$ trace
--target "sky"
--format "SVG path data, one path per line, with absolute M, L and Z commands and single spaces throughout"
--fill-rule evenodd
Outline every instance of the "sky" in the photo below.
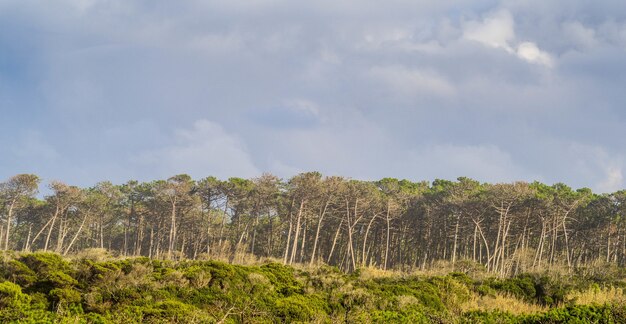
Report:
M 267 172 L 286 178 L 308 170 L 366 180 L 394 177 L 416 181 L 468 177 L 485 182 L 540 181 L 549 184 L 563 182 L 575 188 L 588 187 L 598 192 L 611 192 L 625 187 L 626 145 L 626 1 L 537 0 L 495 1 L 483 0 L 360 0 L 289 1 L 285 0 L 172 1 L 156 0 L 62 0 L 56 1 L 0 0 L 0 180 L 19 173 L 36 173 L 46 181 L 56 180 L 87 187 L 105 179 L 120 184 L 132 179 L 147 181 L 186 173 L 197 179 L 208 176 L 253 178 Z

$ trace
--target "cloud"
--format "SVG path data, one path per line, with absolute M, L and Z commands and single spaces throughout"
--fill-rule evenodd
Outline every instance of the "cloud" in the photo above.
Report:
M 464 176 L 476 179 L 480 181 L 496 182 L 513 181 L 524 178 L 531 180 L 534 176 L 526 171 L 514 162 L 510 154 L 491 144 L 467 145 L 463 146 L 451 144 L 435 144 L 410 152 L 408 161 L 420 174 L 438 178 L 449 179 L 454 179 L 458 177 Z
M 286 99 L 277 107 L 273 107 L 261 108 L 250 114 L 249 118 L 255 123 L 276 129 L 304 129 L 316 127 L 322 122 L 322 117 L 320 114 L 319 108 L 316 103 L 305 99 Z
M 562 24 L 564 35 L 566 37 L 572 42 L 572 45 L 576 46 L 582 49 L 586 49 L 591 48 L 597 46 L 596 34 L 595 30 L 587 27 L 578 21 L 567 21 Z
M 624 185 L 623 179 L 622 168 L 614 166 L 613 167 L 609 167 L 605 170 L 606 178 L 601 182 L 596 185 L 597 190 L 601 192 L 613 192 L 622 189 Z
M 518 42 L 515 31 L 515 22 L 513 17 L 509 11 L 505 10 L 499 10 L 489 14 L 480 21 L 470 21 L 465 23 L 463 35 L 464 39 L 475 41 L 494 48 L 499 48 L 516 55 L 520 58 L 531 63 L 541 64 L 549 67 L 553 65 L 553 60 L 550 54 L 540 49 L 535 43 L 530 41 Z
M 577 176 L 586 179 L 592 189 L 600 193 L 612 192 L 620 189 L 624 186 L 622 170 L 624 166 L 624 160 L 622 155 L 618 153 L 611 153 L 606 148 L 599 145 L 591 145 L 585 144 L 573 143 L 569 145 L 567 153 L 575 164 L 577 171 Z
M 511 14 L 506 10 L 500 10 L 489 14 L 481 21 L 470 21 L 465 24 L 463 33 L 463 37 L 466 39 L 476 41 L 495 48 L 501 48 L 511 52 L 512 50 L 509 44 L 515 40 L 514 20 Z
M 207 120 L 197 120 L 190 129 L 176 129 L 172 144 L 162 148 L 143 152 L 130 160 L 138 167 L 144 167 L 157 170 L 158 176 L 165 177 L 182 173 L 187 173 L 197 178 L 211 175 L 226 178 L 235 176 L 240 177 L 257 177 L 260 173 L 252 162 L 243 143 L 235 137 L 229 134 L 219 125 Z
M 1 169 L 9 176 L 27 167 L 46 177 L 90 185 L 99 180 L 155 179 L 183 172 L 198 177 L 214 174 L 221 177 L 256 175 L 265 170 L 287 177 L 296 172 L 312 170 L 367 179 L 394 176 L 417 180 L 468 175 L 488 181 L 539 180 L 609 190 L 623 185 L 625 124 L 626 26 L 626 4 L 611 2 L 484 1 L 480 0 L 442 1 L 335 1 L 297 2 L 280 0 L 238 1 L 183 1 L 66 0 L 53 5 L 30 0 L 0 1 L 0 143 L 10 153 L 0 156 Z M 37 133 L 29 141 L 26 129 Z
M 517 51 L 517 55 L 521 58 L 529 62 L 534 63 L 542 64 L 546 66 L 553 66 L 553 60 L 549 54 L 539 49 L 535 43 L 529 42 L 523 42 L 518 45 Z
M 454 94 L 454 86 L 435 72 L 426 70 L 414 69 L 396 65 L 390 66 L 374 66 L 369 71 L 369 75 L 376 81 L 378 81 L 389 88 L 389 90 L 403 96 L 437 95 L 440 96 L 450 96 Z

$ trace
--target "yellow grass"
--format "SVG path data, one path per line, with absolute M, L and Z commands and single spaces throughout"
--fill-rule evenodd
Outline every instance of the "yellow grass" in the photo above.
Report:
M 522 314 L 533 314 L 547 311 L 547 308 L 536 304 L 528 303 L 510 296 L 498 294 L 494 296 L 478 296 L 476 295 L 472 296 L 471 300 L 462 306 L 463 311 L 493 311 L 497 310 L 517 315 Z
M 373 267 L 365 267 L 360 269 L 359 278 L 362 280 L 367 280 L 379 278 L 400 278 L 406 276 L 406 273 L 400 271 L 392 270 L 384 270 L 379 268 Z
M 589 305 L 593 304 L 597 305 L 612 304 L 622 304 L 626 303 L 626 296 L 623 288 L 609 287 L 600 288 L 596 286 L 584 291 L 578 291 L 569 293 L 566 297 L 567 300 L 577 305 Z

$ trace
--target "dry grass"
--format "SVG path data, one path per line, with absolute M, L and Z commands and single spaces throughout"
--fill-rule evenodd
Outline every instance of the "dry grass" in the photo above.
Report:
M 115 255 L 110 251 L 106 249 L 102 248 L 87 248 L 71 254 L 65 256 L 71 260 L 91 260 L 99 262 L 108 261 L 117 259 Z
M 613 287 L 606 287 L 600 288 L 596 286 L 584 291 L 571 292 L 566 296 L 566 300 L 577 305 L 587 305 L 622 304 L 626 303 L 626 296 L 624 293 L 624 289 Z
M 438 260 L 427 266 L 423 269 L 419 268 L 412 269 L 411 274 L 413 275 L 430 277 L 433 276 L 444 276 L 454 271 L 454 266 L 452 262 L 444 260 Z
M 477 310 L 482 311 L 493 311 L 497 310 L 517 315 L 522 314 L 533 314 L 547 311 L 547 308 L 533 303 L 528 303 L 511 296 L 497 294 L 494 296 L 481 296 L 473 295 L 471 299 L 461 307 L 463 311 L 473 311 Z
M 360 269 L 359 276 L 360 280 L 368 280 L 380 278 L 401 278 L 407 276 L 407 273 L 401 271 L 393 270 L 385 270 L 374 267 L 365 267 Z

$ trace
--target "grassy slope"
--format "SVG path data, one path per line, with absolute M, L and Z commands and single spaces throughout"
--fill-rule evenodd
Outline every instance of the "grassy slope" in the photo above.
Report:
M 606 323 L 626 321 L 626 309 L 621 282 L 607 277 L 579 276 L 564 277 L 529 274 L 507 279 L 484 278 L 475 280 L 460 272 L 441 276 L 402 275 L 366 269 L 352 274 L 344 274 L 330 267 L 298 269 L 273 263 L 251 266 L 238 266 L 215 261 L 188 261 L 170 262 L 143 258 L 96 261 L 89 259 L 66 260 L 51 252 L 3 256 L 0 269 L 0 322 L 20 322 L 159 323 L 179 322 L 184 323 L 277 323 L 306 322 L 329 323 L 345 322 L 358 323 L 466 323 L 484 322 L 499 323 L 519 322 L 524 323 L 598 322 Z

